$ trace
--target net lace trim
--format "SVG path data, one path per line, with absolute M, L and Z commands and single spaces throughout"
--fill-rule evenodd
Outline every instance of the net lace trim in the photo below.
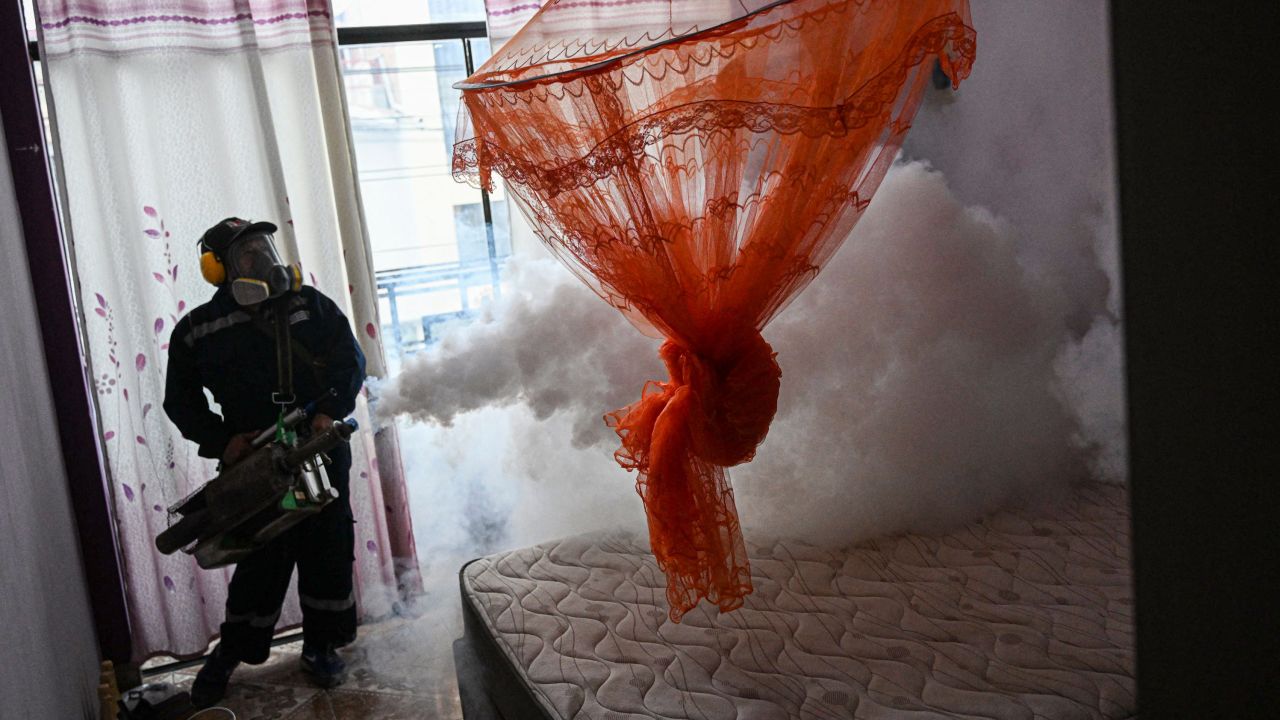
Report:
M 742 199 L 735 192 L 709 199 L 702 215 L 686 222 L 606 224 L 568 227 L 555 222 L 550 210 L 528 205 L 536 221 L 534 228 L 550 251 L 567 264 L 590 268 L 601 296 L 611 305 L 625 312 L 638 311 L 646 317 L 655 317 L 657 304 L 616 289 L 624 283 L 621 270 L 591 260 L 624 252 L 659 257 L 673 238 L 698 236 L 709 225 L 723 223 L 726 218 L 767 207 L 777 201 L 777 194 L 754 193 Z M 705 284 L 693 284 L 691 296 L 681 300 L 698 306 L 700 295 L 712 293 L 720 284 L 731 279 L 753 253 L 774 253 L 770 260 L 778 270 L 779 283 L 784 286 L 804 283 L 816 277 L 821 265 L 793 252 L 777 252 L 768 241 L 757 240 L 742 247 L 743 255 L 731 262 L 707 267 L 703 274 Z M 822 167 L 809 166 L 786 179 L 774 191 L 811 193 L 823 198 L 806 228 L 796 230 L 799 235 L 814 235 L 845 212 L 860 215 L 871 203 L 857 191 L 834 190 L 822 175 Z
M 680 31 L 669 29 L 655 35 L 648 31 L 636 37 L 626 36 L 614 39 L 568 39 L 541 43 L 518 50 L 503 51 L 489 62 L 494 67 L 479 77 L 481 82 L 516 80 L 515 71 L 583 58 L 591 58 L 593 62 L 662 43 L 670 45 L 655 49 L 667 53 L 678 51 L 679 43 L 701 43 L 714 38 L 717 45 L 728 51 L 727 57 L 735 52 L 737 48 L 754 46 L 762 36 L 773 41 L 785 35 L 798 34 L 808 23 L 825 21 L 832 13 L 842 13 L 865 6 L 870 0 L 835 0 L 794 18 L 785 18 L 762 29 L 742 32 L 744 25 L 767 18 L 774 12 L 787 10 L 786 5 L 780 5 L 705 29 L 693 24 Z
M 955 13 L 936 18 L 920 28 L 895 62 L 834 107 L 806 107 L 781 103 L 710 100 L 679 106 L 635 120 L 608 137 L 583 157 L 553 167 L 529 162 L 496 144 L 472 137 L 454 144 L 452 171 L 457 180 L 490 187 L 492 171 L 543 196 L 553 197 L 571 189 L 586 187 L 635 164 L 659 139 L 682 134 L 703 134 L 744 130 L 754 133 L 840 137 L 880 119 L 893 107 L 907 73 L 931 55 L 939 55 L 949 48 L 958 57 L 950 61 L 963 78 L 975 55 L 974 33 Z M 890 128 L 896 136 L 906 132 L 909 126 L 897 122 Z

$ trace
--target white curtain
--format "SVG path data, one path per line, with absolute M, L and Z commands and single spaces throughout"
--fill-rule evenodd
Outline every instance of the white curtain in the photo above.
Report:
M 40 0 L 39 16 L 84 325 L 114 494 L 114 513 L 124 560 L 135 660 L 161 652 L 184 655 L 202 652 L 221 621 L 230 570 L 205 572 L 187 555 L 159 556 L 152 541 L 167 525 L 166 507 L 211 477 L 214 470 L 178 432 L 161 409 L 168 336 L 177 319 L 214 293 L 200 277 L 195 242 L 205 229 L 228 215 L 275 222 L 281 252 L 301 262 L 305 280 L 335 300 L 350 317 L 374 375 L 383 373 L 370 254 L 358 203 L 331 18 L 327 3 L 319 0 L 111 0 Z M 352 500 L 357 520 L 356 582 L 361 618 L 386 615 L 397 598 L 394 565 L 372 435 L 367 430 L 353 439 Z M 300 622 L 293 590 L 280 625 Z M 368 410 L 362 400 L 355 418 L 368 429 Z
M 548 0 L 485 0 L 487 30 L 493 54 L 497 54 L 503 44 L 518 32 L 523 25 L 531 19 Z M 617 3 L 606 0 L 594 2 L 593 1 L 575 3 L 575 7 L 581 7 L 583 13 L 589 13 Z

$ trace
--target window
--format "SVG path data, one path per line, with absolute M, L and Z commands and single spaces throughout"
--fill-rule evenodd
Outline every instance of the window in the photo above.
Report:
M 490 55 L 482 23 L 417 27 L 424 36 L 452 32 L 463 36 L 404 41 L 379 42 L 380 36 L 397 39 L 415 28 L 361 27 L 358 35 L 340 30 L 340 53 L 358 168 L 358 177 L 368 226 L 379 297 L 383 341 L 392 373 L 404 358 L 434 342 L 441 322 L 470 316 L 486 299 L 500 293 L 500 269 L 512 251 L 504 191 L 490 194 L 452 180 L 452 152 L 458 114 L 459 93 L 452 88 Z M 469 4 L 457 0 L 437 4 L 450 7 Z M 358 38 L 360 43 L 343 42 L 343 35 Z M 361 12 L 382 14 L 388 8 Z

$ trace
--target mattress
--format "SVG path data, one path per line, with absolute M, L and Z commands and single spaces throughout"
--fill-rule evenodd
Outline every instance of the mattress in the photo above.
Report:
M 674 624 L 668 617 L 663 578 L 642 537 L 615 533 L 572 537 L 474 560 L 460 572 L 470 657 L 458 667 L 468 716 L 620 719 L 643 718 L 755 719 L 774 718 L 1123 718 L 1136 716 L 1127 500 L 1123 488 L 1091 484 L 1045 510 L 1002 512 L 943 536 L 904 535 L 882 538 L 841 552 L 782 540 L 748 546 L 755 591 L 740 610 L 722 614 L 705 602 Z M 462 680 L 464 663 L 473 677 Z

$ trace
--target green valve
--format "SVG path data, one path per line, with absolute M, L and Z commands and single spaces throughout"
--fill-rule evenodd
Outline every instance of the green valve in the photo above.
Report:
M 280 505 L 281 508 L 285 510 L 297 510 L 298 508 L 297 500 L 293 492 L 294 491 L 288 491 L 282 499 Z
M 279 412 L 276 425 L 275 441 L 290 447 L 296 446 L 296 431 L 286 428 L 284 421 L 285 415 L 283 405 Z

